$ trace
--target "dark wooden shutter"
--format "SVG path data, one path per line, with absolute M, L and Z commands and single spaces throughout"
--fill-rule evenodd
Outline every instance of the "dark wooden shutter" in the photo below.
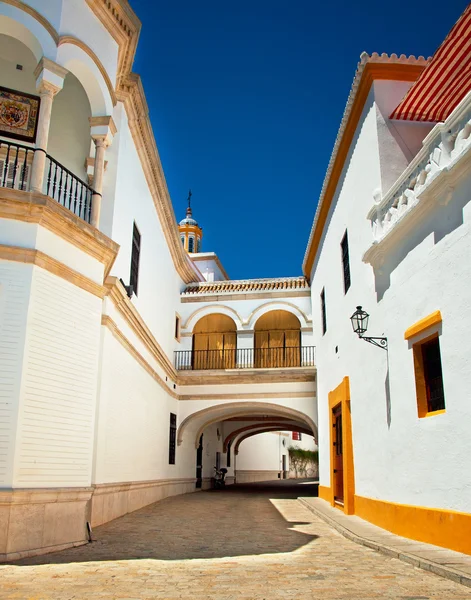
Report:
M 133 289 L 133 291 L 137 296 L 138 292 L 139 261 L 140 257 L 141 236 L 137 228 L 135 222 L 133 226 L 132 248 L 131 261 L 130 284 Z

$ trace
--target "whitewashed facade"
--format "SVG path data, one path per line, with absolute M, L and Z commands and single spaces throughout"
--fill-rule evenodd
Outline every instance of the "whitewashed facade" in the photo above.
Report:
M 311 282 L 314 342 L 317 352 L 320 473 L 320 496 L 347 513 L 358 515 L 401 535 L 471 553 L 471 483 L 467 457 L 471 449 L 471 438 L 466 425 L 471 415 L 468 390 L 470 382 L 469 356 L 470 352 L 467 318 L 471 298 L 470 235 L 470 138 L 471 99 L 468 95 L 443 124 L 393 123 L 388 117 L 427 62 L 422 59 L 364 55 L 359 66 L 330 164 L 305 259 Z M 438 411 L 423 406 L 424 378 L 420 345 L 429 340 L 439 340 L 445 406 Z M 366 336 L 387 338 L 388 351 L 362 340 L 353 332 L 350 318 L 359 304 L 370 314 Z M 336 412 L 341 408 L 343 419 L 343 458 L 337 459 Z M 346 231 L 348 239 L 349 284 L 345 284 L 342 244 Z M 325 305 L 326 332 L 322 329 L 322 294 Z
M 131 68 L 141 25 L 126 0 L 0 1 L 0 100 L 13 114 L 10 130 L 0 129 L 0 558 L 7 560 L 87 542 L 87 524 L 95 526 L 163 498 L 210 487 L 214 466 L 227 467 L 227 483 L 275 479 L 289 472 L 288 448 L 292 431 L 300 432 L 320 454 L 320 496 L 340 508 L 406 536 L 471 553 L 471 502 L 468 457 L 471 445 L 467 391 L 470 377 L 467 326 L 470 273 L 469 199 L 471 110 L 468 96 L 441 125 L 391 121 L 391 113 L 428 63 L 421 58 L 362 56 L 326 178 L 305 259 L 303 277 L 230 281 L 216 254 L 201 249 L 201 231 L 191 212 L 177 225 L 150 124 L 143 87 Z M 430 411 L 423 349 L 429 341 L 439 345 L 445 407 Z M 387 339 L 388 352 L 356 337 L 349 318 L 359 304 L 370 314 L 368 335 Z M 34 110 L 41 97 L 35 136 Z
M 10 130 L 0 130 L 0 429 L 0 558 L 7 560 L 87 542 L 87 523 L 93 527 L 162 498 L 211 486 L 214 465 L 228 466 L 228 484 L 237 479 L 236 454 L 247 433 L 299 428 L 316 435 L 315 370 L 309 290 L 305 277 L 262 281 L 254 292 L 252 282 L 243 282 L 237 294 L 189 293 L 188 287 L 227 281 L 225 270 L 214 252 L 188 253 L 183 247 L 152 132 L 144 92 L 138 76 L 131 69 L 141 23 L 125 0 L 34 0 L 22 2 L 0 2 L 0 101 L 13 113 Z M 212 364 L 194 362 L 192 340 L 203 316 L 216 319 L 229 314 L 234 321 L 229 360 Z M 263 350 L 263 359 L 255 355 L 254 342 L 258 319 L 271 312 L 288 316 L 294 347 Z M 282 467 L 272 468 L 270 448 L 259 435 L 257 455 L 244 457 L 250 481 L 262 478 L 259 467 L 277 477 Z M 217 345 L 225 333 L 216 335 L 216 349 L 204 354 L 222 356 Z M 184 362 L 175 362 L 175 352 L 183 352 Z M 244 349 L 244 365 L 235 358 Z M 34 138 L 34 110 L 39 114 Z M 309 357 L 300 354 L 309 345 Z

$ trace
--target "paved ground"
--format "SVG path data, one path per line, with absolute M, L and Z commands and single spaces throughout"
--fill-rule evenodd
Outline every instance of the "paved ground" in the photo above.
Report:
M 470 589 L 349 541 L 315 516 L 295 498 L 316 493 L 314 485 L 293 485 L 287 481 L 269 485 L 253 484 L 223 491 L 205 492 L 170 498 L 98 528 L 94 532 L 98 541 L 79 548 L 0 566 L 0 600 L 14 599 L 47 600 L 118 599 L 122 600 L 147 599 L 237 599 L 270 600 L 283 598 L 337 600 L 395 599 L 400 600 L 444 600 L 471 599 Z

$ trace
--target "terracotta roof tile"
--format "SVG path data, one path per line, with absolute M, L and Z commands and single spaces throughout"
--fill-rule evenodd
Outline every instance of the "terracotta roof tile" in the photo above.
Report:
M 226 294 L 237 292 L 256 292 L 282 290 L 309 290 L 309 285 L 306 278 L 302 277 L 294 277 L 270 279 L 234 280 L 210 282 L 199 282 L 188 285 L 182 293 L 182 295 Z

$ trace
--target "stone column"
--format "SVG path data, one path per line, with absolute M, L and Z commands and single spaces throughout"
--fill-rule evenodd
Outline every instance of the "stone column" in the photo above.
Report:
M 91 214 L 91 225 L 98 228 L 100 221 L 101 206 L 103 187 L 103 179 L 105 167 L 105 150 L 111 143 L 117 129 L 111 116 L 104 117 L 92 117 L 89 119 L 91 128 L 91 136 L 95 144 L 95 150 L 92 203 Z
M 35 152 L 32 165 L 32 170 L 30 182 L 30 190 L 37 192 L 42 192 L 44 177 L 45 166 L 53 99 L 56 94 L 62 89 L 67 70 L 50 60 L 43 57 L 36 67 L 34 74 L 36 78 L 36 87 L 41 99 L 35 148 Z
M 254 365 L 254 330 L 239 330 L 237 333 L 237 366 L 240 368 L 252 368 Z

